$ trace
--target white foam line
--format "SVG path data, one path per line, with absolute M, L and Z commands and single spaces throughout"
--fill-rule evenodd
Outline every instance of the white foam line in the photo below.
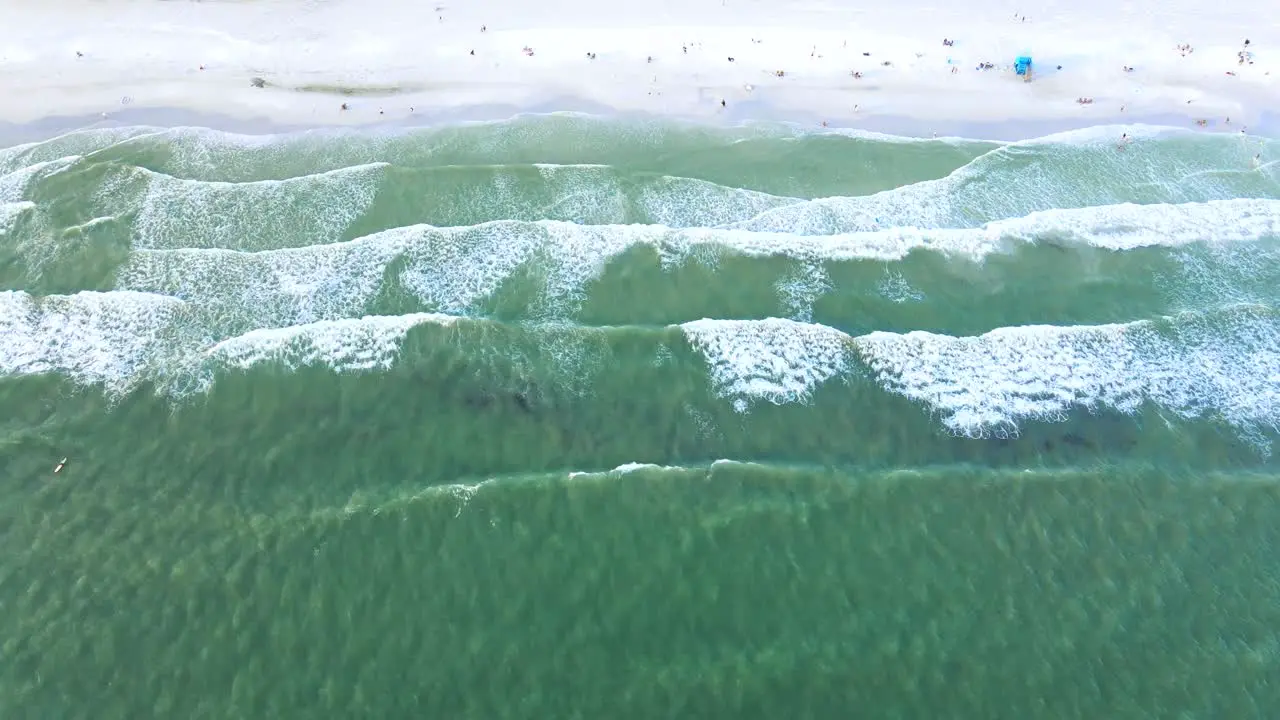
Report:
M 117 274 L 118 288 L 173 295 L 189 301 L 201 311 L 207 311 L 214 329 L 221 333 L 239 333 L 255 328 L 295 325 L 361 314 L 380 287 L 387 265 L 402 252 L 419 229 L 407 228 L 334 244 L 252 253 L 223 250 L 179 250 L 135 251 Z
M 609 471 L 610 473 L 623 475 L 642 470 L 675 470 L 684 469 L 673 466 L 666 466 L 650 463 L 645 463 L 629 462 L 618 466 Z
M 75 146 L 81 155 L 112 148 L 125 143 L 150 139 L 170 139 L 174 163 L 188 171 L 207 171 L 219 160 L 219 150 L 263 150 L 319 140 L 345 145 L 355 142 L 377 147 L 391 140 L 441 134 L 439 127 L 382 127 L 371 133 L 368 128 L 357 130 L 337 126 L 290 132 L 253 134 L 231 132 L 200 126 L 128 126 L 116 128 L 96 128 L 76 130 L 45 140 L 0 149 L 0 168 L 19 157 L 27 158 L 47 149 Z M 753 134 L 730 139 L 734 142 L 771 137 L 842 136 L 854 139 L 900 143 L 956 142 L 999 145 L 1004 142 L 955 138 L 919 138 L 846 128 L 815 128 L 787 122 L 745 120 L 724 129 L 731 136 L 738 129 L 752 130 Z M 599 123 L 605 131 L 616 125 L 616 118 L 574 111 L 557 111 L 548 113 L 518 113 L 506 119 L 464 121 L 448 125 L 449 130 L 496 128 L 568 118 Z M 649 123 L 676 132 L 687 131 L 716 132 L 716 128 L 671 118 Z M 619 140 L 624 141 L 640 123 L 631 122 L 620 125 Z M 591 163 L 575 163 L 559 167 L 610 167 Z M 472 165 L 442 165 L 437 167 L 476 167 Z M 535 166 L 556 166 L 550 163 L 535 163 Z
M 81 384 L 102 384 L 111 395 L 124 394 L 151 371 L 173 350 L 165 344 L 173 340 L 177 322 L 185 304 L 178 299 L 141 293 L 117 292 L 83 292 L 72 295 L 35 298 L 23 291 L 0 291 L 0 375 L 64 374 Z
M 1193 130 L 1187 128 L 1136 123 L 1132 124 L 1103 124 L 1068 130 L 1037 137 L 1011 141 L 1005 140 L 982 140 L 957 136 L 917 137 L 901 136 L 852 128 L 818 128 L 792 123 L 776 123 L 794 129 L 795 136 L 838 136 L 885 143 L 918 144 L 922 143 L 983 145 L 995 148 L 1009 146 L 1068 145 L 1081 146 L 1106 145 L 1113 146 L 1122 133 L 1126 133 L 1132 138 L 1151 138 L 1189 136 L 1196 134 Z M 746 121 L 746 125 L 758 124 L 753 121 Z
M 1011 143 L 1007 141 L 995 140 L 984 140 L 954 136 L 919 137 L 915 136 L 904 136 L 854 128 L 826 127 L 816 128 L 812 126 L 786 121 L 777 122 L 748 120 L 738 124 L 739 127 L 754 128 L 758 126 L 766 127 L 785 127 L 793 138 L 816 137 L 842 137 L 855 140 L 870 141 L 879 143 L 912 144 L 973 145 L 996 147 Z M 748 140 L 754 138 L 742 138 Z
M 1060 145 L 1082 147 L 1094 147 L 1105 146 L 1109 149 L 1114 148 L 1118 139 L 1123 134 L 1127 134 L 1130 140 L 1188 137 L 1197 136 L 1196 132 L 1188 128 L 1135 123 L 1122 125 L 1118 124 L 1093 125 L 1086 127 L 1076 128 L 1035 138 L 1003 143 L 1005 146 L 1018 147 L 1049 145 Z
M 64 235 L 75 232 L 82 232 L 93 228 L 99 225 L 106 224 L 117 220 L 117 217 L 112 215 L 95 217 L 85 222 L 79 224 L 68 226 L 62 230 Z
M 1174 204 L 1223 200 L 1260 193 L 1255 187 L 1229 187 L 1221 176 L 1199 183 L 1180 183 L 1169 179 L 1187 175 L 1187 162 L 1176 153 L 1153 152 L 1161 135 L 1181 136 L 1181 132 L 1150 126 L 1137 126 L 1123 150 L 1118 148 L 1119 132 L 1108 140 L 1106 134 L 1121 128 L 1088 128 L 1038 140 L 1004 144 L 976 158 L 942 178 L 920 182 L 864 196 L 819 198 L 770 208 L 750 218 L 722 224 L 725 228 L 806 235 L 824 235 L 879 231 L 903 227 L 929 229 L 970 228 L 1042 211 L 1110 206 L 1132 195 L 1125 190 L 1136 185 L 1148 186 L 1161 202 Z M 1208 148 L 1231 148 L 1230 157 L 1208 158 L 1203 163 L 1217 166 L 1220 175 L 1246 177 L 1251 169 L 1238 154 L 1230 136 L 1194 136 L 1190 138 Z M 1099 182 L 1080 183 L 1076 172 L 1047 172 L 1048 165 L 1088 165 L 1090 177 L 1099 178 Z
M 128 127 L 111 129 L 104 128 L 73 131 L 44 141 L 29 143 L 0 150 L 0 174 L 17 171 L 29 166 L 70 156 L 87 156 L 115 146 L 132 138 L 152 133 L 154 129 L 143 127 Z
M 761 468 L 768 466 L 760 462 L 736 460 L 724 458 L 720 458 L 712 462 L 710 466 L 712 469 L 729 466 L 738 467 L 748 467 Z
M 1114 142 L 1123 132 L 1135 137 L 1186 137 L 1204 135 L 1189 128 L 1141 124 L 1103 124 L 1014 141 L 976 139 L 957 136 L 920 137 L 898 135 L 854 128 L 821 127 L 787 121 L 744 120 L 719 127 L 673 118 L 618 123 L 615 117 L 575 111 L 557 111 L 544 113 L 522 112 L 504 119 L 462 121 L 450 124 L 445 130 L 498 128 L 550 121 L 563 118 L 599 123 L 604 131 L 619 126 L 618 138 L 623 141 L 640 127 L 647 134 L 668 130 L 672 132 L 723 132 L 730 143 L 770 138 L 839 137 L 877 142 L 905 144 L 963 143 L 996 147 L 1010 145 L 1088 145 Z M 235 149 L 258 150 L 320 140 L 343 146 L 355 142 L 378 146 L 389 140 L 441 134 L 442 128 L 435 126 L 384 127 L 355 129 L 333 126 L 278 133 L 240 133 L 201 126 L 139 126 L 76 129 L 49 139 L 0 149 L 0 165 L 25 153 L 47 149 L 58 151 L 74 146 L 73 154 L 84 155 L 133 141 L 149 139 L 194 140 L 195 145 L 175 143 L 174 150 L 181 150 L 179 164 L 191 162 L 203 167 L 218 157 L 218 151 Z M 750 131 L 749 135 L 739 135 L 742 130 Z
M 776 404 L 807 401 L 818 386 L 848 369 L 851 349 L 848 335 L 825 326 L 774 318 L 763 320 L 720 320 L 706 319 L 685 323 L 680 326 L 691 345 L 701 353 L 707 361 L 712 385 L 720 395 L 730 399 L 739 412 L 746 412 L 754 401 L 762 400 Z
M 596 163 L 567 163 L 563 164 L 555 163 L 532 163 L 532 166 L 540 171 L 555 171 L 565 169 L 613 170 L 615 168 L 611 165 Z M 449 166 L 437 166 L 443 169 L 446 168 L 457 168 L 474 167 L 463 165 L 451 165 Z M 499 164 L 486 165 L 486 167 L 497 168 L 508 167 L 507 165 Z
M 172 297 L 127 291 L 83 292 L 74 295 L 35 297 L 19 290 L 0 293 L 0 376 L 62 374 L 81 385 L 101 385 L 110 398 L 120 398 L 145 381 L 155 381 L 158 392 L 177 396 L 210 389 L 217 371 L 246 369 L 263 362 L 282 362 L 293 368 L 324 363 L 338 372 L 389 368 L 398 355 L 408 330 L 424 323 L 451 326 L 458 318 L 441 314 L 419 313 L 400 316 L 366 316 L 274 329 L 258 329 L 215 343 L 187 303 Z
M 115 128 L 94 128 L 69 132 L 49 140 L 0 149 L 0 173 L 16 162 L 28 162 L 54 153 L 88 155 L 139 140 L 168 140 L 169 164 L 183 174 L 223 173 L 218 167 L 257 167 L 262 173 L 271 160 L 294 145 L 312 143 L 320 156 L 375 159 L 390 141 L 417 136 L 429 137 L 442 133 L 439 127 L 387 127 L 356 132 L 338 126 L 287 133 L 241 134 L 194 126 L 172 127 L 134 126 Z M 1139 125 L 1105 125 L 1013 142 L 969 139 L 961 137 L 917 138 L 846 128 L 816 128 L 789 122 L 743 121 L 720 129 L 673 119 L 623 123 L 617 133 L 620 143 L 636 135 L 637 127 L 641 133 L 690 131 L 723 132 L 730 143 L 764 138 L 797 139 L 813 136 L 834 136 L 885 143 L 958 143 L 1000 147 L 1009 146 L 1098 145 L 1112 143 L 1125 131 L 1133 138 L 1190 136 L 1196 134 L 1185 128 Z M 450 125 L 447 129 L 496 127 L 548 122 L 561 117 L 600 123 L 606 132 L 615 119 L 583 113 L 559 112 L 542 114 L 522 113 L 504 120 L 466 122 Z M 346 151 L 354 143 L 363 148 L 354 154 Z M 573 166 L 591 168 L 590 162 Z
M 1156 245 L 1178 246 L 1194 242 L 1248 241 L 1280 235 L 1280 199 L 1231 199 L 1194 203 L 1137 205 L 1132 203 L 1072 209 L 1059 209 L 1034 212 L 1023 217 L 992 222 L 977 228 L 943 228 L 893 227 L 885 230 L 824 235 L 802 235 L 780 232 L 693 228 L 679 232 L 655 226 L 652 230 L 634 230 L 635 226 L 623 226 L 633 233 L 647 233 L 647 239 L 685 253 L 691 245 L 714 244 L 750 256 L 782 255 L 802 260 L 830 261 L 869 260 L 900 260 L 914 249 L 926 249 L 978 259 L 998 250 L 1005 240 L 1065 239 L 1113 251 Z
M 805 260 L 844 261 L 864 259 L 901 260 L 914 249 L 928 249 L 978 260 L 1000 249 L 1007 240 L 1062 239 L 1111 250 L 1124 250 L 1147 246 L 1177 246 L 1195 242 L 1249 241 L 1280 235 L 1280 199 L 1235 199 L 1197 203 L 1141 205 L 1123 204 L 1071 209 L 1037 211 L 1019 218 L 991 222 L 977 228 L 941 228 L 895 227 L 882 230 L 828 235 L 795 235 L 773 232 L 689 230 L 689 235 L 698 241 L 716 243 L 746 255 L 783 255 Z
M 286 328 L 257 330 L 217 343 L 206 351 L 206 356 L 222 367 L 246 369 L 263 362 L 283 363 L 291 369 L 311 365 L 326 365 L 339 372 L 390 368 L 398 355 L 403 341 L 410 328 L 427 323 L 449 326 L 457 320 L 455 316 L 427 313 L 417 313 L 399 316 L 367 316 L 362 318 L 324 321 Z
M 756 191 L 729 187 L 694 178 L 667 176 L 633 177 L 615 167 L 595 164 L 535 164 L 531 166 L 517 165 L 447 166 L 463 170 L 488 169 L 487 182 L 476 183 L 474 176 L 460 178 L 470 186 L 467 191 L 445 202 L 442 212 L 459 211 L 467 217 L 528 221 L 545 220 L 570 222 L 581 225 L 629 224 L 637 214 L 648 222 L 674 227 L 714 226 L 754 216 L 768 209 L 804 202 L 799 198 L 782 197 Z M 521 175 L 530 167 L 538 173 L 541 184 L 530 184 Z
M 1148 402 L 1191 420 L 1213 413 L 1247 434 L 1261 428 L 1280 430 L 1280 323 L 1271 309 L 1258 306 L 1239 306 L 1211 313 L 1186 313 L 1163 320 L 1092 326 L 1032 326 L 1001 328 L 977 337 L 954 337 L 919 331 L 904 334 L 876 332 L 854 338 L 830 327 L 784 320 L 702 320 L 680 325 L 691 345 L 705 357 L 713 387 L 739 411 L 747 411 L 753 402 L 808 402 L 817 386 L 849 371 L 855 351 L 885 389 L 924 404 L 939 415 L 945 427 L 958 434 L 982 438 L 991 433 L 1014 433 L 1025 420 L 1061 421 L 1072 408 L 1111 410 L 1131 414 Z
M 73 155 L 36 163 L 21 168 L 0 176 L 0 202 L 15 202 L 23 200 L 23 196 L 30 184 L 38 178 L 50 176 L 62 171 L 82 158 Z
M 567 473 L 567 478 L 571 480 L 616 478 L 640 471 L 683 472 L 706 470 L 706 468 L 679 466 L 661 465 L 650 463 L 628 462 L 609 470 L 597 471 L 571 471 Z
M 295 178 L 238 183 L 188 180 L 143 170 L 147 183 L 135 224 L 134 248 L 211 248 L 254 249 L 314 245 L 336 241 L 345 229 L 369 208 L 376 194 L 387 163 L 372 163 Z M 106 202 L 115 202 L 112 189 L 108 187 Z
M 972 229 L 897 227 L 877 231 L 821 235 L 800 235 L 778 232 L 693 228 L 682 231 L 656 227 L 639 231 L 632 225 L 618 231 L 638 234 L 637 242 L 653 242 L 682 256 L 696 245 L 715 245 L 749 256 L 784 256 L 807 261 L 901 260 L 914 249 L 928 249 L 978 260 L 1000 249 L 1006 240 L 1036 241 L 1040 239 L 1069 240 L 1109 250 L 1124 250 L 1153 245 L 1178 246 L 1194 242 L 1250 241 L 1280 235 L 1280 199 L 1234 199 L 1197 203 L 1140 205 L 1124 204 L 1074 209 L 1038 211 L 1020 218 L 992 222 Z
M 1214 411 L 1236 427 L 1280 427 L 1280 326 L 1268 310 L 1243 308 L 1231 314 L 1182 314 L 1162 323 L 1148 321 L 1084 327 L 1035 326 L 1003 328 L 975 337 L 952 337 L 919 331 L 903 334 L 876 332 L 853 340 L 884 388 L 932 407 L 952 432 L 981 437 L 992 431 L 1016 431 L 1019 422 L 1031 419 L 1057 421 L 1073 408 L 1103 408 L 1131 414 L 1148 401 L 1190 419 Z
M 396 145 L 397 140 L 414 139 L 419 140 L 407 148 L 416 156 L 430 157 L 439 146 L 451 147 L 457 142 L 456 131 L 502 125 L 518 125 L 528 120 L 521 114 L 508 119 L 452 123 L 446 126 L 362 128 L 358 130 L 333 126 L 293 132 L 254 134 L 237 133 L 196 126 L 182 126 L 162 129 L 153 135 L 168 141 L 165 147 L 170 156 L 166 164 L 179 174 L 193 176 L 258 175 L 272 172 L 280 158 L 297 158 L 299 151 L 325 164 L 341 164 L 336 169 L 348 167 L 352 163 L 373 163 L 384 157 L 400 161 L 399 153 L 405 149 Z M 484 167 L 483 164 L 432 165 L 438 168 Z M 536 118 L 555 117 L 561 113 L 550 113 Z M 432 142 L 436 136 L 442 136 L 443 143 Z
M 1039 211 L 1021 218 L 988 223 L 982 230 L 996 237 L 1030 239 L 1049 235 L 1070 237 L 1084 244 L 1112 250 L 1124 250 L 1148 246 L 1177 246 L 1199 241 L 1214 242 L 1240 242 L 1280 236 L 1280 200 L 1243 198 L 1194 203 L 1139 205 L 1130 203 L 1087 208 Z
M 37 142 L 32 142 L 4 148 L 0 148 L 0 174 L 4 174 L 22 168 L 21 162 L 17 159 L 23 157 L 34 148 L 42 144 Z
M 21 214 L 36 207 L 35 203 L 28 201 L 22 201 L 20 202 L 0 202 L 0 235 L 7 234 L 12 228 Z
M 259 191 L 296 182 L 314 181 L 320 179 L 338 177 L 349 174 L 383 169 L 392 166 L 389 162 L 377 161 L 296 176 L 280 178 L 233 182 L 229 181 L 207 180 L 180 177 L 139 167 L 133 167 L 135 171 L 145 174 L 153 180 L 167 182 L 171 181 L 195 187 L 229 190 Z

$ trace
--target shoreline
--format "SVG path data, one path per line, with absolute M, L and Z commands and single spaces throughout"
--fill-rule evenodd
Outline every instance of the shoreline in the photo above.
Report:
M 787 125 L 816 134 L 824 132 L 858 132 L 911 139 L 956 139 L 1013 143 L 1094 127 L 1157 127 L 1215 134 L 1236 134 L 1240 130 L 1219 128 L 1197 129 L 1186 116 L 1173 115 L 1052 119 L 991 121 L 929 120 L 897 115 L 836 119 L 823 126 L 815 114 L 783 110 L 759 101 L 737 107 L 734 112 L 713 118 L 620 111 L 616 109 L 566 98 L 530 107 L 506 106 L 476 106 L 359 124 L 348 123 L 284 124 L 265 117 L 241 118 L 174 107 L 137 108 L 115 113 L 104 119 L 99 116 L 51 116 L 24 123 L 0 122 L 0 149 L 47 141 L 73 132 L 96 129 L 134 127 L 178 128 L 191 127 L 249 136 L 261 136 L 326 131 L 378 132 L 399 131 L 477 123 L 500 123 L 524 116 L 574 114 L 603 119 L 645 121 L 728 128 L 759 124 Z M 1280 114 L 1265 114 L 1247 130 L 1249 136 L 1280 140 Z
M 196 125 L 252 134 L 332 127 L 403 127 L 505 119 L 518 114 L 561 111 L 668 119 L 716 125 L 758 121 L 855 129 L 910 137 L 951 136 L 1014 141 L 1088 126 L 1148 124 L 1274 136 L 1278 122 L 1272 111 L 1280 94 L 1280 33 L 1265 28 L 1245 47 L 1236 36 L 1254 15 L 1246 8 L 1205 10 L 1189 0 L 1162 1 L 1160 29 L 1131 24 L 1117 41 L 1115 25 L 1141 19 L 1155 0 L 1115 9 L 1097 0 L 1041 3 L 1034 18 L 1021 15 L 1011 0 L 997 0 L 976 10 L 941 9 L 913 0 L 873 14 L 795 0 L 654 0 L 641 7 L 602 8 L 580 0 L 557 0 L 532 8 L 500 0 L 479 0 L 464 7 L 424 6 L 404 0 L 338 0 L 320 5 L 302 0 L 267 0 L 251 3 L 143 3 L 136 0 L 56 0 L 13 12 L 10 35 L 0 42 L 0 90 L 9 99 L 0 110 L 0 144 L 96 124 Z M 1032 82 L 1023 82 L 1011 68 L 1015 55 L 1034 55 Z

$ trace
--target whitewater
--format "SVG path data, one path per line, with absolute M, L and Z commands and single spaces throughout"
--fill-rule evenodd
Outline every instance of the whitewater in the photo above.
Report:
M 736 157 L 743 130 L 726 130 L 705 167 L 654 168 L 646 149 L 709 132 L 675 122 L 640 124 L 561 114 L 456 129 L 258 137 L 191 129 L 136 128 L 81 131 L 4 151 L 2 236 L 9 256 L 0 322 L 6 339 L 0 371 L 10 376 L 56 373 L 119 398 L 146 383 L 176 403 L 215 387 L 217 376 L 263 364 L 368 372 L 392 366 L 411 332 L 475 357 L 501 356 L 513 336 L 564 352 L 537 359 L 576 384 L 605 369 L 583 359 L 588 344 L 612 353 L 693 354 L 708 387 L 739 413 L 758 403 L 806 403 L 834 381 L 863 377 L 918 404 L 947 431 L 977 438 L 1014 433 L 1027 421 L 1052 422 L 1101 408 L 1132 414 L 1151 404 L 1187 418 L 1217 418 L 1253 438 L 1277 429 L 1277 322 L 1274 309 L 1280 213 L 1280 178 L 1265 140 L 1147 127 L 1122 128 L 1133 140 L 1121 150 L 1109 141 L 1122 127 L 1097 128 L 1013 143 L 903 139 L 756 126 L 750 142 L 787 151 Z M 872 178 L 845 179 L 842 162 L 894 157 L 910 151 L 917 176 L 905 184 L 877 189 Z M 509 162 L 538 142 L 554 160 L 585 127 L 613 141 L 592 163 Z M 764 176 L 781 159 L 814 161 L 814 171 L 780 195 L 767 179 L 741 188 L 717 181 L 735 173 Z M 1111 307 L 1089 303 L 1099 290 L 1113 295 Z M 646 297 L 639 306 L 616 292 Z

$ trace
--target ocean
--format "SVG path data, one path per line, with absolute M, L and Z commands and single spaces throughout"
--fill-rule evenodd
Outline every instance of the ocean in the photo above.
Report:
M 0 152 L 0 713 L 4 718 L 1271 718 L 1280 700 L 1280 152 L 1264 138 L 1142 126 L 1092 128 L 1019 142 L 907 138 L 768 123 L 720 126 L 554 113 L 440 127 L 238 135 L 197 128 L 91 128 Z

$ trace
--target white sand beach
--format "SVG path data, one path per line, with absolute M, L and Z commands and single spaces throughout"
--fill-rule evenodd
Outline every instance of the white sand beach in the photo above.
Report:
M 1209 130 L 1237 130 L 1280 108 L 1280 23 L 1258 2 L 1199 3 L 1188 0 L 1141 0 L 1123 3 L 1005 0 L 956 6 L 916 0 L 862 6 L 807 0 L 655 0 L 630 5 L 554 0 L 527 4 L 508 0 L 169 0 L 49 0 L 41 3 L 8 3 L 0 36 L 0 122 L 27 123 L 50 117 L 107 116 L 129 109 L 166 108 L 296 125 L 369 124 L 474 106 L 539 107 L 579 104 L 684 117 L 715 118 L 752 102 L 809 121 L 848 125 L 886 116 L 955 123 L 1054 119 L 1085 125 L 1139 116 L 1171 115 Z M 1016 56 L 1033 57 L 1032 81 L 1024 82 L 1011 68 Z

